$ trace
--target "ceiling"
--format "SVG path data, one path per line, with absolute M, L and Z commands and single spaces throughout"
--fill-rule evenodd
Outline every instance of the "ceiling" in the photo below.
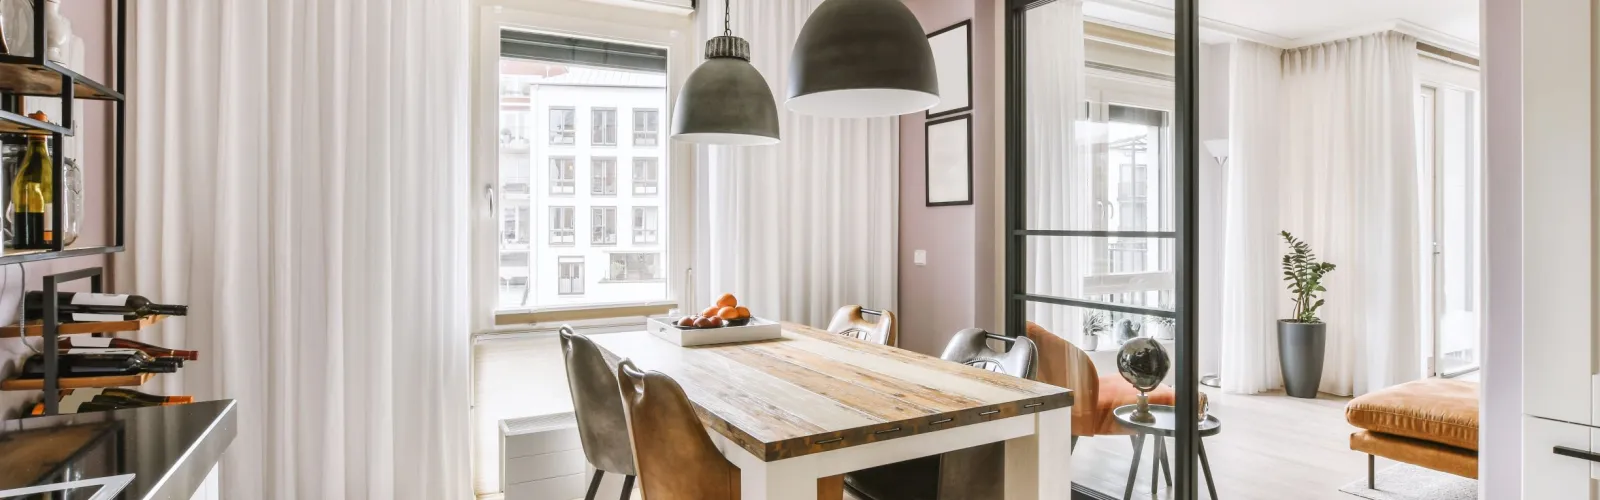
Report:
M 1237 36 L 1237 32 L 1257 32 L 1277 38 L 1273 40 L 1257 40 L 1278 45 L 1291 45 L 1317 43 L 1392 27 L 1399 23 L 1411 25 L 1431 33 L 1411 33 L 1426 40 L 1428 34 L 1447 39 L 1434 42 L 1476 47 L 1479 39 L 1479 0 L 1199 0 L 1203 26 L 1202 41 L 1213 42 L 1215 37 Z M 1173 29 L 1170 16 L 1173 0 L 1091 0 L 1085 3 L 1085 15 L 1133 27 L 1170 33 Z

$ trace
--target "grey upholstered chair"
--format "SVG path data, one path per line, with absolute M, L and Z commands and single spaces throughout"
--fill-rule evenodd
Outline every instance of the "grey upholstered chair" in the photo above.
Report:
M 562 326 L 559 331 L 569 385 L 583 450 L 588 462 L 597 469 L 584 500 L 594 500 L 603 475 L 608 472 L 625 475 L 621 499 L 629 499 L 637 472 L 625 412 L 616 374 L 609 366 L 599 348 L 587 337 L 577 334 L 568 326 Z
M 925 457 L 850 473 L 845 476 L 845 485 L 859 497 L 870 500 L 1000 500 L 1004 498 L 1004 443 L 992 443 L 929 457 Z M 949 342 L 940 358 L 1022 378 L 1034 378 L 1037 362 L 1037 348 L 1027 337 L 1010 338 L 991 334 L 981 329 L 972 328 L 960 331 Z M 1006 352 L 995 351 L 988 346 L 989 339 L 1012 345 Z
M 883 345 L 898 346 L 898 329 L 896 317 L 892 311 L 867 309 L 857 305 L 848 305 L 838 310 L 829 323 L 828 330 L 829 332 Z M 874 316 L 877 320 L 868 320 L 865 316 Z

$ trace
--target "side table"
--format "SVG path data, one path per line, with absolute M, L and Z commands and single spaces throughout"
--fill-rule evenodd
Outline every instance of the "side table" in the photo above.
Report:
M 1129 404 L 1117 408 L 1112 412 L 1120 424 L 1136 433 L 1133 437 L 1135 451 L 1128 476 L 1124 499 L 1131 500 L 1143 446 L 1147 436 L 1154 436 L 1156 441 L 1152 452 L 1156 455 L 1152 459 L 1152 494 L 1156 491 L 1163 469 L 1168 474 L 1167 479 L 1170 485 L 1170 466 L 1166 464 L 1167 456 L 1164 438 L 1173 436 L 1176 425 L 1175 407 L 1168 405 L 1149 405 L 1149 410 L 1156 417 L 1153 423 L 1140 423 L 1132 421 L 1131 416 L 1137 409 L 1137 405 Z M 1198 453 L 1211 500 L 1218 500 L 1203 441 L 1205 437 L 1213 436 L 1219 433 L 1221 429 L 1220 421 L 1214 415 L 1207 415 L 1199 424 Z

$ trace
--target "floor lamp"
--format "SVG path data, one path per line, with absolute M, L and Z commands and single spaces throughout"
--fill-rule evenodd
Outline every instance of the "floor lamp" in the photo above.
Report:
M 1230 154 L 1228 138 L 1203 141 L 1206 148 L 1211 155 L 1221 167 L 1225 168 Z M 1220 378 L 1219 374 L 1213 373 L 1204 374 L 1200 379 L 1199 384 L 1215 388 L 1220 388 Z

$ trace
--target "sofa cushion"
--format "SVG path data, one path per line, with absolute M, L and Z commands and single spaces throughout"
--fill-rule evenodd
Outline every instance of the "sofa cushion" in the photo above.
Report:
M 1402 384 L 1355 398 L 1346 407 L 1346 418 L 1351 425 L 1374 432 L 1422 440 L 1474 451 L 1478 450 L 1478 383 L 1454 380 L 1426 379 Z

